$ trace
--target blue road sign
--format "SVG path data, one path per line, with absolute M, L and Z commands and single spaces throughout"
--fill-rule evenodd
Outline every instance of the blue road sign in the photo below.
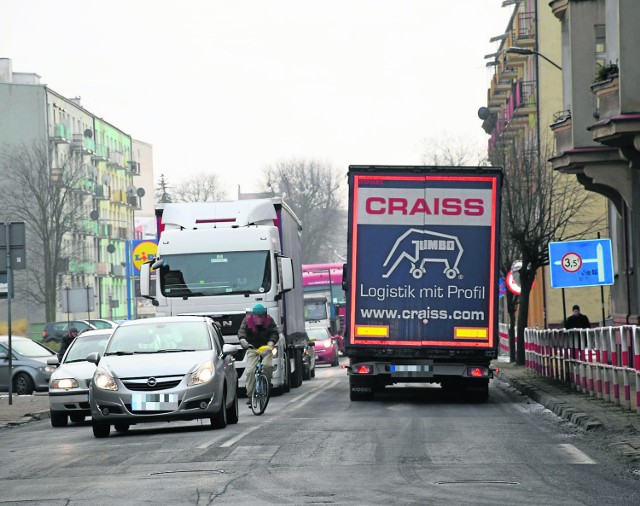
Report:
M 608 285 L 614 284 L 613 273 L 612 252 L 610 239 L 596 239 L 592 240 L 561 242 L 555 242 L 549 243 L 549 254 L 551 281 L 552 288 L 563 288 Z

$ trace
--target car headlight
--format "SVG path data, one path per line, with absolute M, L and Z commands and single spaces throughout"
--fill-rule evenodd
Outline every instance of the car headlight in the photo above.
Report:
M 192 386 L 206 383 L 210 381 L 214 376 L 214 372 L 213 363 L 209 360 L 203 364 L 194 372 L 190 374 L 187 383 L 188 386 Z
M 52 389 L 62 389 L 66 390 L 74 388 L 78 388 L 79 386 L 78 382 L 73 378 L 63 378 L 59 379 L 52 380 L 51 385 L 50 385 Z
M 43 373 L 47 373 L 51 374 L 52 373 L 56 370 L 56 366 L 48 365 L 47 366 L 39 367 L 38 370 L 39 371 Z
M 276 358 L 278 355 L 278 348 L 276 347 L 274 347 L 271 352 L 274 358 Z
M 93 383 L 99 388 L 105 390 L 114 391 L 118 391 L 118 386 L 113 378 L 105 369 L 99 368 L 96 372 L 93 379 Z

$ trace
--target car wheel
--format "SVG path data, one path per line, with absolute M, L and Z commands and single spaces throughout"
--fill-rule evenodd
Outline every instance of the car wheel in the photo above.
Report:
M 73 415 L 69 415 L 71 422 L 76 423 L 83 423 L 85 419 L 85 415 L 77 414 L 71 414 Z
M 212 429 L 224 429 L 227 425 L 226 397 L 226 390 L 225 390 L 222 397 L 220 409 L 214 416 L 210 418 L 211 426 Z
M 14 384 L 14 390 L 17 395 L 31 395 L 34 390 L 34 382 L 30 376 L 24 373 L 18 373 L 13 380 Z
M 238 396 L 237 389 L 232 404 L 227 410 L 227 422 L 230 424 L 234 424 L 238 422 L 239 418 L 239 413 Z
M 311 368 L 310 376 L 311 378 L 315 378 L 316 374 L 315 367 L 315 363 L 312 369 Z
M 115 423 L 114 426 L 115 431 L 121 433 L 126 433 L 129 429 L 131 424 L 122 422 L 120 423 Z
M 105 438 L 109 436 L 110 430 L 110 424 L 96 421 L 97 420 L 92 420 L 92 426 L 94 437 L 99 438 Z
M 66 413 L 60 412 L 50 411 L 50 419 L 52 427 L 63 427 L 67 426 L 68 418 Z
M 307 364 L 303 365 L 303 380 L 309 380 L 311 377 L 310 364 Z

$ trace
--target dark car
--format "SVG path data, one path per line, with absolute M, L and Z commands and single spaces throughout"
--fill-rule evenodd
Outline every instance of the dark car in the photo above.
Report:
M 56 356 L 55 352 L 28 338 L 20 336 L 12 336 L 11 356 L 12 360 L 11 379 L 9 375 L 9 349 L 7 336 L 0 336 L 0 391 L 8 391 L 9 381 L 12 381 L 12 391 L 19 395 L 29 395 L 36 391 L 48 391 L 50 376 L 55 371 L 56 366 L 47 363 L 48 359 Z
M 89 329 L 97 329 L 96 325 L 93 324 L 86 320 L 72 320 L 66 321 L 50 322 L 46 324 L 42 332 L 42 340 L 44 343 L 53 342 L 61 342 L 63 335 L 66 334 L 70 327 L 75 327 L 79 333 Z

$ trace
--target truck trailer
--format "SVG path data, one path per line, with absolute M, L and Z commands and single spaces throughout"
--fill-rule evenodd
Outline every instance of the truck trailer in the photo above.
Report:
M 281 392 L 300 386 L 310 343 L 305 330 L 300 239 L 302 225 L 290 208 L 278 197 L 209 203 L 169 203 L 157 210 L 159 240 L 157 257 L 141 266 L 140 279 L 141 295 L 151 299 L 159 316 L 189 315 L 205 315 L 213 317 L 220 324 L 225 341 L 230 344 L 239 344 L 237 332 L 248 309 L 259 303 L 265 306 L 282 333 L 275 352 L 272 382 L 274 389 Z M 236 357 L 240 389 L 244 389 L 246 361 L 242 350 Z
M 375 397 L 375 392 L 395 383 L 439 383 L 445 389 L 479 401 L 487 400 L 491 372 L 490 363 L 498 354 L 499 225 L 502 169 L 493 167 L 365 166 L 349 166 L 348 255 L 343 277 L 347 303 L 345 351 L 350 360 L 348 370 L 351 401 L 367 400 Z

